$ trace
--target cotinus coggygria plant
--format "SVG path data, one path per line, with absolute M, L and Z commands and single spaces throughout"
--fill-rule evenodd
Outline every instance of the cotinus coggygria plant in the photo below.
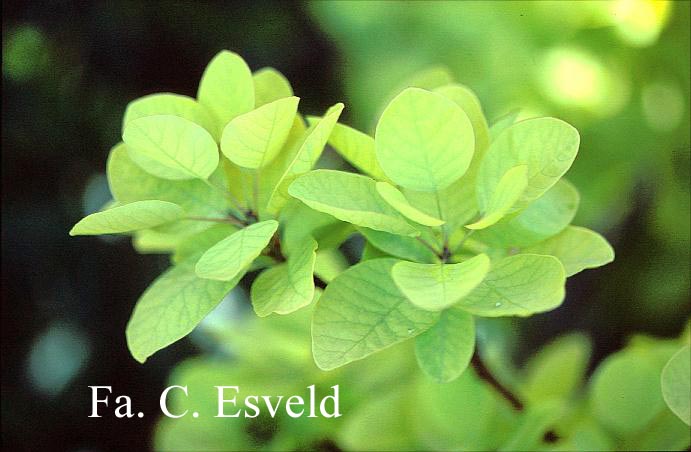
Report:
M 488 128 L 478 99 L 468 88 L 456 84 L 403 90 L 383 111 L 373 137 L 337 122 L 344 105 L 336 104 L 320 117 L 303 118 L 297 111 L 299 100 L 281 73 L 269 68 L 252 73 L 240 56 L 226 51 L 217 55 L 204 71 L 196 99 L 169 93 L 148 95 L 129 104 L 124 115 L 122 141 L 112 149 L 106 170 L 114 202 L 73 226 L 72 235 L 131 234 L 138 251 L 171 253 L 172 267 L 154 281 L 137 302 L 125 333 L 131 353 L 139 362 L 190 333 L 246 274 L 260 270 L 251 287 L 252 306 L 259 316 L 290 313 L 316 302 L 312 322 L 313 355 L 318 368 L 331 370 L 412 338 L 421 369 L 439 382 L 449 382 L 462 374 L 474 354 L 476 317 L 525 316 L 554 309 L 563 302 L 566 276 L 611 262 L 614 253 L 605 239 L 595 232 L 570 225 L 580 201 L 576 189 L 563 178 L 578 152 L 579 135 L 572 126 L 554 117 L 517 121 L 510 115 Z M 354 232 L 367 240 L 360 262 L 345 271 L 331 252 Z M 361 173 L 313 169 L 327 142 Z M 315 286 L 315 274 L 328 284 L 322 296 Z

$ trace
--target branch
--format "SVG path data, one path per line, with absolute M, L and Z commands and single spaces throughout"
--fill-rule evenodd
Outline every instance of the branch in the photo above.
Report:
M 496 379 L 485 365 L 480 356 L 477 350 L 476 350 L 473 355 L 471 362 L 472 365 L 479 377 L 484 380 L 497 390 L 511 405 L 516 411 L 522 411 L 524 407 L 523 403 L 508 389 L 505 387 Z

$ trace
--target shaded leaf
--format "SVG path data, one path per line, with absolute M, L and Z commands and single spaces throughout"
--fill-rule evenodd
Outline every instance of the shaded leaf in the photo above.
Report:
M 289 82 L 282 73 L 271 67 L 265 67 L 254 72 L 253 77 L 255 100 L 255 109 L 264 105 L 282 98 L 293 96 L 293 90 Z
M 673 356 L 663 369 L 661 379 L 661 383 L 663 398 L 670 409 L 687 425 L 691 425 L 691 349 L 687 344 Z
M 470 229 L 483 229 L 493 225 L 508 213 L 519 198 L 527 186 L 528 182 L 527 177 L 527 166 L 523 165 L 510 168 L 500 180 L 492 193 L 490 198 L 486 199 L 480 199 L 479 204 L 481 211 L 485 213 L 480 220 L 465 226 Z
M 475 348 L 475 333 L 474 320 L 472 315 L 457 308 L 451 308 L 442 312 L 436 324 L 415 339 L 415 351 L 418 363 L 425 373 L 439 383 L 447 383 L 459 377 L 465 370 L 469 364 Z
M 444 221 L 426 214 L 412 206 L 401 192 L 394 186 L 386 182 L 376 182 L 376 189 L 380 196 L 391 206 L 400 213 L 409 219 L 419 224 L 430 226 L 439 226 L 445 223 Z

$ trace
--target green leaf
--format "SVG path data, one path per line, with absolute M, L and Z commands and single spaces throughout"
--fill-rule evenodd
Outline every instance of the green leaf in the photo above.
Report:
M 583 227 L 569 226 L 556 236 L 522 250 L 527 253 L 552 255 L 558 258 L 564 266 L 567 278 L 586 269 L 596 268 L 608 264 L 614 260 L 614 250 L 604 237 L 593 231 Z
M 205 252 L 196 264 L 196 274 L 200 277 L 210 279 L 226 281 L 233 279 L 247 267 L 259 256 L 262 251 L 268 244 L 271 238 L 278 228 L 278 223 L 274 220 L 267 220 L 249 226 L 220 241 Z
M 509 112 L 495 120 L 489 129 L 490 139 L 491 142 L 495 141 L 500 134 L 509 127 L 515 123 L 520 113 L 520 109 L 516 109 Z
M 453 102 L 438 94 L 416 88 L 408 88 L 391 101 L 383 113 L 376 128 L 375 141 L 377 158 L 386 175 L 398 185 L 414 190 L 423 191 L 438 191 L 448 186 L 463 175 L 469 167 L 474 152 L 474 135 L 471 123 L 464 111 Z
M 180 234 L 161 232 L 156 229 L 146 229 L 133 232 L 132 239 L 132 246 L 139 254 L 164 254 L 173 252 L 185 236 Z
M 628 435 L 640 431 L 646 427 L 664 407 L 664 403 L 660 389 L 660 368 L 639 351 L 630 349 L 612 355 L 604 360 L 597 369 L 593 376 L 591 390 L 591 403 L 595 417 L 606 426 L 620 435 Z
M 490 144 L 488 125 L 482 110 L 481 104 L 474 92 L 467 87 L 459 84 L 450 84 L 434 89 L 435 92 L 453 101 L 462 108 L 467 115 L 473 127 L 475 139 L 475 155 L 482 155 Z
M 351 232 L 349 229 L 345 237 L 340 225 L 351 227 L 352 226 L 337 219 L 330 215 L 312 209 L 296 199 L 292 199 L 282 210 L 279 219 L 282 227 L 281 236 L 281 249 L 285 256 L 290 256 L 295 248 L 299 249 L 303 247 L 305 242 L 313 239 L 317 241 L 320 250 L 339 246 Z
M 436 192 L 420 192 L 409 190 L 403 190 L 406 197 L 414 207 L 432 216 L 443 219 L 446 223 L 443 227 L 450 231 L 454 231 L 462 227 L 477 216 L 478 208 L 475 193 L 475 185 L 466 180 L 468 175 L 466 175 L 443 190 Z
M 187 96 L 170 93 L 156 93 L 150 95 L 144 96 L 129 103 L 124 113 L 122 129 L 124 133 L 126 126 L 132 121 L 144 117 L 160 115 L 172 115 L 181 117 L 197 124 L 209 132 L 214 138 L 218 139 L 216 123 L 210 112 L 193 98 Z
M 206 179 L 211 175 L 218 165 L 219 158 L 217 145 L 213 138 L 208 132 L 198 125 L 181 117 L 169 115 L 157 115 L 140 118 L 129 122 L 123 134 L 123 140 L 126 144 L 130 158 L 143 169 L 153 175 L 164 179 L 181 180 L 197 178 Z
M 465 226 L 470 229 L 483 229 L 493 225 L 508 213 L 527 187 L 528 182 L 527 175 L 528 166 L 524 165 L 520 165 L 509 169 L 499 181 L 496 187 L 489 198 L 479 198 L 479 204 L 480 208 L 484 215 L 480 220 Z
M 528 165 L 528 185 L 515 207 L 517 209 L 525 207 L 532 201 L 538 198 L 557 182 L 570 167 L 577 154 L 580 138 L 575 128 L 563 121 L 553 118 L 538 118 L 519 122 L 511 126 L 501 133 L 491 145 L 480 166 L 477 183 L 478 200 L 489 199 L 500 180 L 510 168 L 520 165 Z
M 355 129 L 341 123 L 337 123 L 334 127 L 328 142 L 342 157 L 357 169 L 377 180 L 388 180 L 388 179 L 378 163 L 375 151 L 375 142 L 372 137 Z M 307 118 L 310 123 L 319 118 L 309 117 Z
M 424 372 L 438 383 L 447 383 L 459 377 L 466 369 L 474 352 L 475 344 L 475 332 L 474 319 L 472 315 L 457 308 L 451 308 L 442 312 L 436 324 L 415 339 L 415 351 L 418 363 Z
M 482 282 L 490 269 L 490 260 L 486 255 L 480 254 L 462 263 L 450 264 L 441 263 L 435 264 L 424 264 L 402 261 L 397 263 L 392 270 L 392 277 L 401 292 L 416 306 L 422 309 L 433 311 L 443 310 L 453 305 L 466 296 Z
M 310 304 L 314 297 L 315 287 L 313 277 L 316 255 L 317 243 L 312 239 L 307 239 L 300 248 L 288 257 L 287 262 L 271 268 L 261 273 L 254 282 L 251 289 L 251 298 L 255 313 L 262 318 L 274 312 L 278 314 L 289 314 Z
M 357 264 L 341 274 L 329 284 L 318 302 L 314 312 L 312 327 L 313 349 L 315 362 L 320 369 L 330 370 L 370 355 L 376 352 L 413 337 L 431 327 L 438 318 L 438 314 L 417 309 L 400 293 L 390 276 L 391 269 L 397 261 L 393 259 L 374 259 Z
M 169 202 L 157 200 L 147 200 L 134 202 L 117 206 L 110 209 L 89 215 L 78 222 L 69 232 L 70 236 L 81 235 L 93 235 L 123 233 L 137 230 L 146 229 L 179 219 L 183 214 L 182 207 Z
M 188 261 L 166 271 L 153 282 L 138 301 L 127 325 L 126 334 L 128 346 L 134 358 L 142 363 L 155 352 L 175 342 L 190 333 L 196 326 L 223 298 L 240 280 L 245 272 L 239 272 L 233 280 L 221 282 L 197 277 L 194 271 L 194 261 Z
M 475 238 L 492 246 L 505 248 L 530 246 L 557 234 L 566 228 L 574 218 L 579 204 L 579 194 L 575 187 L 564 179 L 561 179 L 544 194 L 516 216 L 503 219 L 490 228 L 476 231 Z
M 207 217 L 220 218 L 226 216 L 229 205 L 228 200 L 218 191 L 199 179 L 175 181 L 158 178 L 144 171 L 131 160 L 128 154 L 126 145 L 122 143 L 112 149 L 107 162 L 107 175 L 111 192 L 118 202 L 123 203 L 153 199 L 171 202 L 179 205 L 184 210 L 186 215 L 194 217 Z M 167 232 L 186 232 L 193 233 L 210 227 L 209 222 L 193 221 L 179 221 L 181 227 Z M 222 179 L 222 174 L 218 171 L 211 176 L 211 180 Z M 165 226 L 173 229 L 173 224 Z
M 430 226 L 439 226 L 445 223 L 444 221 L 426 214 L 412 206 L 401 192 L 394 186 L 386 182 L 376 182 L 376 189 L 380 196 L 391 206 L 397 211 L 409 219 L 419 224 Z
M 438 260 L 433 252 L 419 241 L 411 237 L 402 236 L 366 228 L 360 228 L 359 232 L 366 238 L 369 243 L 377 249 L 389 255 L 416 262 L 432 263 Z
M 270 67 L 265 67 L 254 72 L 253 77 L 255 100 L 255 109 L 279 99 L 293 96 L 293 90 L 289 82 L 282 73 L 275 69 Z
M 299 100 L 297 97 L 287 97 L 264 105 L 247 113 L 237 116 L 224 128 L 221 140 L 221 150 L 228 159 L 241 167 L 253 169 L 261 168 L 269 163 L 277 156 L 286 140 L 294 122 Z
M 247 112 L 255 108 L 254 82 L 250 69 L 240 56 L 232 52 L 225 50 L 217 54 L 206 67 L 199 84 L 197 95 L 198 102 L 208 108 L 215 116 L 219 133 L 234 117 Z
M 525 316 L 554 309 L 562 303 L 565 293 L 565 275 L 563 267 L 557 258 L 550 256 L 546 256 L 530 254 L 520 254 L 505 258 L 493 263 L 489 272 L 481 284 L 460 302 L 458 306 L 476 315 L 488 317 L 509 316 Z
M 238 231 L 238 227 L 227 223 L 220 223 L 212 226 L 198 233 L 192 234 L 187 236 L 178 242 L 175 248 L 172 258 L 173 263 L 177 264 L 189 259 L 197 259 L 206 251 L 220 241 Z
M 385 202 L 378 194 L 376 188 L 376 182 L 371 178 L 361 175 L 332 170 L 315 170 L 298 177 L 289 188 L 290 195 L 300 200 L 315 210 L 327 213 L 343 221 L 377 230 L 403 235 L 414 235 L 419 234 L 399 213 Z
M 673 356 L 663 369 L 661 379 L 661 383 L 663 398 L 670 409 L 687 425 L 691 425 L 691 348 L 687 344 Z
M 531 358 L 525 368 L 525 376 L 521 391 L 522 399 L 533 404 L 551 399 L 568 399 L 582 384 L 588 367 L 591 351 L 591 343 L 586 335 L 575 333 L 560 337 L 539 350 L 537 354 Z
M 267 169 L 273 188 L 267 202 L 267 210 L 272 213 L 277 213 L 290 198 L 288 188 L 293 180 L 300 175 L 309 171 L 318 160 L 339 117 L 344 107 L 341 102 L 328 109 L 323 118 L 318 122 L 312 125 L 293 142 L 289 139 L 286 146 L 287 150 L 283 155 L 283 159 L 276 159 L 275 165 L 270 165 Z

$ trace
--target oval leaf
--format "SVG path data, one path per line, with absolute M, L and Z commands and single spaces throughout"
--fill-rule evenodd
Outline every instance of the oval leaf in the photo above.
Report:
M 226 281 L 231 280 L 251 264 L 253 260 L 259 256 L 262 251 L 268 244 L 271 238 L 278 228 L 278 223 L 274 220 L 261 221 L 238 231 L 214 245 L 203 254 L 197 263 L 195 269 L 198 276 L 203 278 Z
M 547 256 L 528 254 L 519 254 L 502 259 L 492 264 L 491 269 L 483 281 L 467 296 L 457 305 L 475 315 L 488 317 L 509 316 L 525 316 L 554 309 L 562 303 L 565 293 L 565 276 L 564 269 L 558 259 L 552 256 Z
M 259 107 L 282 98 L 293 96 L 293 90 L 289 82 L 284 75 L 275 69 L 270 67 L 266 67 L 256 71 L 253 74 L 253 78 L 255 98 L 255 108 Z
M 169 115 L 156 115 L 140 118 L 129 122 L 123 134 L 123 140 L 126 144 L 130 158 L 143 169 L 153 175 L 164 179 L 181 180 L 197 178 L 206 180 L 217 167 L 219 159 L 218 148 L 212 136 L 200 126 L 190 121 L 180 117 Z
M 312 326 L 313 351 L 315 362 L 320 369 L 330 370 L 363 358 L 421 333 L 433 325 L 439 314 L 417 309 L 399 291 L 390 276 L 391 269 L 397 260 L 392 259 L 374 259 L 355 265 L 335 278 L 328 286 L 317 303 L 313 317 Z
M 69 232 L 70 236 L 81 235 L 94 235 L 122 233 L 145 229 L 177 220 L 182 217 L 183 211 L 181 207 L 169 202 L 157 200 L 148 200 L 146 201 L 139 201 L 117 206 L 106 210 L 89 215 L 78 222 Z
M 234 279 L 226 282 L 214 281 L 197 277 L 194 271 L 194 262 L 188 261 L 170 269 L 157 278 L 138 300 L 127 326 L 126 333 L 128 346 L 134 358 L 142 363 L 155 352 L 173 343 L 189 334 L 209 312 L 213 310 L 224 297 L 237 283 L 245 273 L 238 273 Z
M 596 268 L 608 264 L 614 260 L 614 250 L 604 237 L 594 231 L 581 227 L 569 226 L 559 234 L 535 245 L 522 249 L 527 253 L 552 255 L 558 258 L 564 266 L 567 278 L 586 269 Z
M 527 165 L 521 165 L 510 169 L 500 180 L 491 197 L 488 201 L 483 200 L 479 200 L 481 211 L 484 212 L 484 216 L 476 222 L 465 226 L 470 229 L 483 229 L 493 225 L 508 213 L 526 188 L 528 183 L 527 174 Z M 482 203 L 487 202 L 487 204 Z
M 268 167 L 269 177 L 273 182 L 273 188 L 268 199 L 267 208 L 268 212 L 277 213 L 290 198 L 288 188 L 293 180 L 298 176 L 311 170 L 318 160 L 339 117 L 344 107 L 341 102 L 328 109 L 323 118 L 316 123 L 312 125 L 293 142 L 286 145 L 287 151 L 282 159 L 276 159 L 275 164 Z
M 451 308 L 442 312 L 440 317 L 436 324 L 428 330 L 415 338 L 415 352 L 418 364 L 424 372 L 438 383 L 446 383 L 456 379 L 462 374 L 469 364 L 475 349 L 475 330 L 474 319 L 472 315 L 457 308 Z
M 417 88 L 408 88 L 391 101 L 383 113 L 376 128 L 375 139 L 377 158 L 386 175 L 396 184 L 409 189 L 423 191 L 435 191 L 443 189 L 461 177 L 467 170 L 474 152 L 474 135 L 471 123 L 464 111 L 453 102 L 440 95 Z
M 691 426 L 691 348 L 687 345 L 677 352 L 666 365 L 662 372 L 661 382 L 663 398 L 671 410 L 685 423 Z
M 298 177 L 291 185 L 289 189 L 290 195 L 300 200 L 309 206 L 316 210 L 327 213 L 343 221 L 377 230 L 403 235 L 418 235 L 417 231 L 394 209 L 390 206 L 376 193 L 376 182 L 372 179 L 361 175 L 332 170 L 315 170 Z
M 267 104 L 247 113 L 237 116 L 224 128 L 221 140 L 221 151 L 234 163 L 242 167 L 253 169 L 261 168 L 271 162 L 277 155 L 285 142 L 292 127 L 297 110 L 299 98 L 295 97 L 287 97 Z
M 419 224 L 430 226 L 439 226 L 445 223 L 444 221 L 426 214 L 412 206 L 401 192 L 394 186 L 386 182 L 376 182 L 376 189 L 380 196 L 391 206 L 400 213 L 409 219 Z
M 434 89 L 434 91 L 453 101 L 462 108 L 467 115 L 473 127 L 475 138 L 475 152 L 474 159 L 483 153 L 489 145 L 489 132 L 487 122 L 482 110 L 481 104 L 474 92 L 467 87 L 459 84 L 450 84 Z
M 392 272 L 393 279 L 399 289 L 413 304 L 422 309 L 433 311 L 443 310 L 453 305 L 467 295 L 482 282 L 489 270 L 490 264 L 489 258 L 485 254 L 481 254 L 461 263 L 451 264 L 440 263 L 436 264 L 424 264 L 402 261 L 394 265 Z
M 524 210 L 514 217 L 504 219 L 489 228 L 476 231 L 475 238 L 492 246 L 504 248 L 530 246 L 557 234 L 566 228 L 574 218 L 579 204 L 579 195 L 577 189 L 565 179 L 561 179 L 538 199 L 534 201 Z
M 256 314 L 262 318 L 272 313 L 283 314 L 288 314 L 308 305 L 313 301 L 315 288 L 313 275 L 316 258 L 317 243 L 312 239 L 307 239 L 300 247 L 288 257 L 287 262 L 271 268 L 260 274 L 254 282 L 251 289 L 252 304 Z
M 481 163 L 477 183 L 477 195 L 481 205 L 487 205 L 500 180 L 508 170 L 515 166 L 528 165 L 528 185 L 516 205 L 517 209 L 527 206 L 532 201 L 538 198 L 557 182 L 570 167 L 577 154 L 580 139 L 577 130 L 567 123 L 558 119 L 546 117 L 527 120 L 516 123 L 503 131 L 491 145 Z
M 159 115 L 172 115 L 181 117 L 197 124 L 205 129 L 213 136 L 217 138 L 217 130 L 215 121 L 212 115 L 200 104 L 194 99 L 187 96 L 170 93 L 156 93 L 150 95 L 144 96 L 129 103 L 124 114 L 122 127 L 123 132 L 128 124 L 132 121 L 143 117 Z
M 251 71 L 243 59 L 238 54 L 225 50 L 217 54 L 206 67 L 199 84 L 197 95 L 198 102 L 205 106 L 214 114 L 217 124 L 217 130 L 222 131 L 226 124 L 236 116 L 250 111 L 255 107 L 254 84 Z

